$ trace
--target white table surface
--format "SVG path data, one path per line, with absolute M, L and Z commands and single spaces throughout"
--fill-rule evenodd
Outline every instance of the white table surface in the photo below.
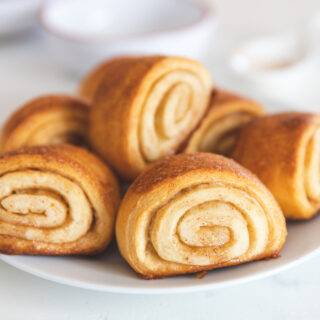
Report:
M 267 319 L 320 319 L 320 296 L 320 255 L 294 268 L 276 276 L 243 285 L 207 292 L 188 294 L 153 296 L 141 295 L 137 296 L 101 293 L 65 286 L 40 279 L 0 262 L 0 319 L 87 319 L 98 320 L 131 319 Z M 320 8 L 319 0 L 221 0 L 216 3 L 219 13 L 219 24 L 213 46 L 214 50 L 208 57 L 207 62 L 218 84 L 239 91 L 249 91 L 236 83 L 225 66 L 226 54 L 237 44 L 250 36 L 288 30 L 303 25 L 309 15 Z M 0 41 L 0 97 L 2 122 L 9 113 L 20 104 L 30 98 L 41 93 L 56 92 L 74 92 L 77 80 L 74 76 L 65 72 L 55 61 L 46 48 L 44 36 L 39 32 L 23 38 L 5 41 Z

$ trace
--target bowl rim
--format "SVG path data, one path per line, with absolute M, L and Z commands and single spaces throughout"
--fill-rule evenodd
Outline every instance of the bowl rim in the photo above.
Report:
M 7 2 L 11 3 L 16 2 L 27 2 L 24 0 L 1 0 L 0 3 L 0 4 L 3 3 Z M 41 0 L 34 0 L 34 2 L 37 2 L 38 1 L 40 5 Z
M 47 32 L 55 36 L 64 40 L 81 43 L 103 43 L 109 41 L 120 42 L 118 41 L 128 40 L 149 39 L 158 36 L 172 35 L 174 33 L 184 32 L 202 24 L 212 21 L 215 17 L 215 11 L 213 5 L 210 4 L 201 0 L 176 0 L 182 4 L 189 4 L 201 10 L 200 17 L 187 24 L 156 31 L 148 31 L 129 34 L 123 34 L 119 35 L 113 34 L 105 34 L 101 36 L 85 36 L 59 30 L 47 22 L 45 15 L 46 11 L 50 10 L 50 6 L 56 2 L 56 0 L 47 0 L 42 3 L 38 12 L 38 20 L 41 27 Z

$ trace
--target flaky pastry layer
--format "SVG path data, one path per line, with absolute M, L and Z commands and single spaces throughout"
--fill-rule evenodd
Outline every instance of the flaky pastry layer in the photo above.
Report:
M 315 215 L 320 208 L 320 116 L 312 114 L 291 112 L 261 117 L 253 121 L 242 129 L 232 157 L 237 161 L 257 175 L 273 194 L 279 203 L 286 217 L 294 219 L 308 219 Z
M 250 172 L 230 159 L 210 153 L 191 153 L 165 157 L 153 165 L 139 176 L 129 188 L 120 206 L 116 224 L 116 237 L 121 254 L 136 272 L 147 278 L 156 278 L 229 266 L 263 258 L 277 256 L 286 238 L 286 226 L 284 216 L 272 195 L 258 179 Z
M 90 254 L 103 251 L 111 240 L 114 229 L 115 214 L 120 200 L 118 182 L 109 168 L 94 155 L 82 148 L 69 145 L 61 145 L 57 146 L 45 146 L 29 147 L 5 154 L 0 157 L 0 252 L 10 254 L 58 255 L 75 254 Z

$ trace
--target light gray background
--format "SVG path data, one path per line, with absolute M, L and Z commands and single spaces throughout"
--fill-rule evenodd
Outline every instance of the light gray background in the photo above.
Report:
M 100 320 L 131 319 L 233 319 L 320 319 L 320 305 L 319 301 L 320 291 L 320 257 L 316 257 L 301 265 L 279 275 L 251 283 L 209 292 L 174 295 L 152 296 L 141 295 L 137 296 L 100 293 L 60 285 L 23 273 L 0 261 L 0 319 L 85 319 Z M 221 0 L 216 2 L 219 21 L 217 32 L 212 44 L 213 51 L 207 62 L 217 82 L 222 86 L 239 89 L 226 69 L 226 58 L 231 49 L 248 37 L 299 28 L 303 26 L 309 15 L 320 9 L 320 0 Z M 10 109 L 16 108 L 19 104 L 37 94 L 47 92 L 74 92 L 76 83 L 72 75 L 61 77 L 61 72 L 52 61 L 50 54 L 43 45 L 43 37 L 39 34 L 18 40 L 10 40 L 0 44 L 0 93 L 2 109 L 5 105 L 6 110 L 3 116 L 10 113 Z

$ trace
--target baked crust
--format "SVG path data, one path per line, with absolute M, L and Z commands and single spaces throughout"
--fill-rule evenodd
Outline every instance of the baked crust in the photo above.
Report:
M 175 153 L 196 126 L 206 112 L 212 86 L 212 79 L 206 69 L 198 62 L 184 58 L 156 56 L 117 59 L 109 62 L 107 70 L 95 96 L 90 117 L 90 137 L 93 148 L 99 154 L 115 169 L 120 176 L 126 180 L 132 180 L 151 163 L 165 155 Z
M 213 90 L 211 97 L 209 111 L 199 124 L 186 143 L 183 148 L 185 152 L 211 152 L 229 156 L 234 146 L 239 129 L 254 118 L 265 114 L 265 110 L 257 103 L 251 100 L 231 93 L 224 90 Z
M 298 219 L 308 219 L 315 215 L 320 208 L 320 116 L 314 114 L 290 112 L 288 113 L 276 114 L 256 119 L 242 129 L 234 151 L 232 157 L 244 166 L 256 174 L 275 196 L 287 218 Z
M 0 156 L 0 195 L 1 209 L 0 220 L 0 253 L 12 254 L 51 255 L 91 254 L 103 251 L 111 240 L 113 235 L 115 215 L 120 199 L 118 182 L 109 168 L 94 155 L 85 149 L 69 145 L 58 145 L 56 146 L 39 146 L 23 148 Z
M 100 64 L 86 75 L 80 84 L 78 90 L 78 95 L 86 99 L 91 102 L 93 101 L 99 87 L 103 80 L 105 76 L 110 76 L 109 72 L 109 68 L 112 67 L 112 68 L 117 64 L 121 65 L 123 61 L 124 62 L 131 59 L 135 58 L 130 56 L 121 57 L 115 58 L 111 60 L 108 60 Z
M 47 145 L 61 143 L 70 143 L 87 146 L 89 142 L 88 133 L 88 126 L 90 105 L 86 100 L 74 96 L 64 95 L 46 95 L 34 99 L 28 102 L 12 114 L 3 127 L 0 139 L 0 152 L 6 152 L 28 146 L 39 145 Z
M 165 157 L 154 164 L 140 175 L 129 188 L 120 206 L 116 224 L 116 235 L 118 246 L 122 255 L 135 271 L 147 279 L 183 274 L 229 266 L 259 259 L 278 256 L 286 237 L 286 226 L 284 216 L 272 195 L 258 179 L 250 172 L 230 159 L 210 153 L 191 153 Z

